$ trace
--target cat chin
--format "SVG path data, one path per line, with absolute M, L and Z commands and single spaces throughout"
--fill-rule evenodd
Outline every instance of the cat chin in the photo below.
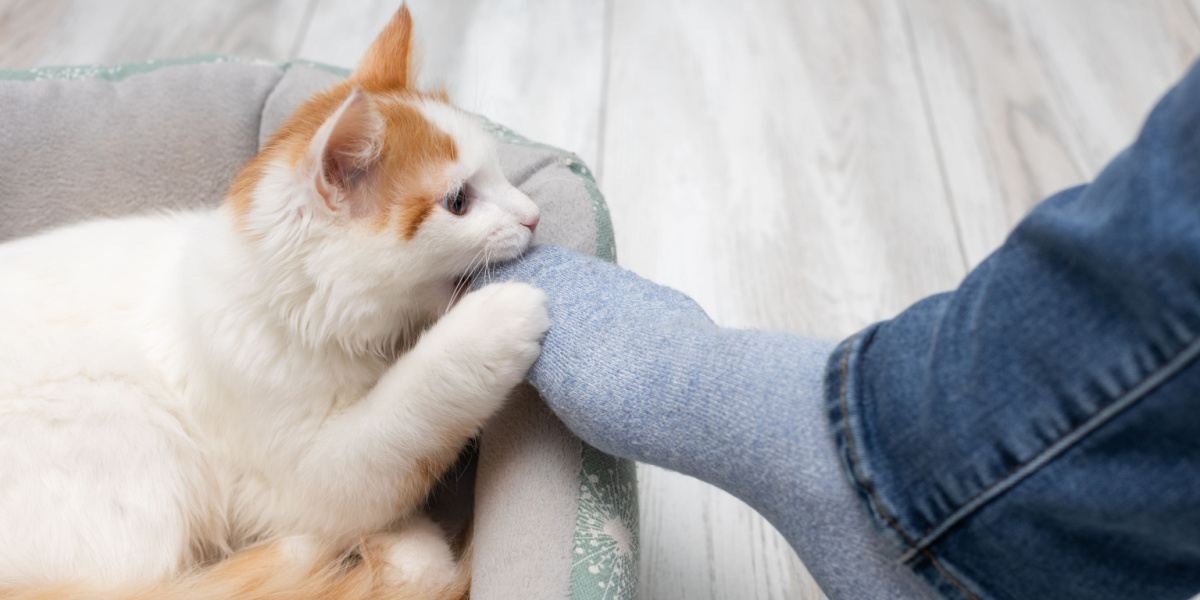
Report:
M 489 248 L 490 264 L 501 263 L 516 259 L 525 253 L 533 244 L 533 235 L 521 228 L 521 231 L 514 231 L 493 237 L 489 242 Z

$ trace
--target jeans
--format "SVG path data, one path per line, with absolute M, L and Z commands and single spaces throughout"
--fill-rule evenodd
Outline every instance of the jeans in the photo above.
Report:
M 1155 107 L 1134 145 L 1115 158 L 1092 183 L 1061 192 L 1036 207 L 997 250 L 970 273 L 957 290 L 922 300 L 892 320 L 874 325 L 840 344 L 827 363 L 826 403 L 843 463 L 860 498 L 905 562 L 948 598 L 1027 599 L 1187 598 L 1200 591 L 1200 285 L 1200 64 Z

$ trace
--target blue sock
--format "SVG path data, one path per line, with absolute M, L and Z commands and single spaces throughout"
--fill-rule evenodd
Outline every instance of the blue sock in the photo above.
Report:
M 527 282 L 548 292 L 552 323 L 541 355 L 528 378 L 566 425 L 584 441 L 610 454 L 669 468 L 715 484 L 747 502 L 776 526 L 791 544 L 828 596 L 835 599 L 930 598 L 935 594 L 905 568 L 895 563 L 841 468 L 823 406 L 823 383 L 826 361 L 835 344 L 794 335 L 717 327 L 691 298 L 613 265 L 554 246 L 536 247 L 519 260 L 496 268 L 488 281 L 514 280 Z

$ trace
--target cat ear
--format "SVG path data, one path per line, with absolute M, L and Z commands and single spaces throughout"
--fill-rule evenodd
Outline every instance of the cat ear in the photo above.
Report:
M 308 161 L 315 179 L 315 186 L 330 210 L 337 211 L 342 203 L 353 196 L 353 192 L 377 161 L 379 156 L 384 128 L 383 120 L 374 109 L 370 97 L 355 86 L 338 108 L 322 125 L 315 134 L 308 150 Z
M 402 90 L 413 89 L 415 74 L 412 65 L 412 17 L 406 5 L 402 5 L 369 48 L 352 77 L 365 89 L 371 91 Z

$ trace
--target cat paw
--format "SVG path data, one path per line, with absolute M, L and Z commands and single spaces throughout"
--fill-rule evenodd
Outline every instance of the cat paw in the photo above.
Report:
M 505 282 L 488 285 L 464 296 L 447 317 L 455 319 L 458 326 L 467 330 L 472 353 L 486 370 L 494 373 L 507 385 L 516 385 L 540 355 L 542 340 L 550 324 L 546 295 L 540 290 L 527 284 L 515 282 Z
M 379 534 L 370 537 L 362 542 L 361 553 L 375 564 L 380 564 L 384 567 L 382 573 L 385 585 L 398 591 L 414 592 L 420 590 L 430 592 L 462 586 L 464 582 L 443 531 L 427 517 L 417 516 L 411 518 L 395 532 Z

